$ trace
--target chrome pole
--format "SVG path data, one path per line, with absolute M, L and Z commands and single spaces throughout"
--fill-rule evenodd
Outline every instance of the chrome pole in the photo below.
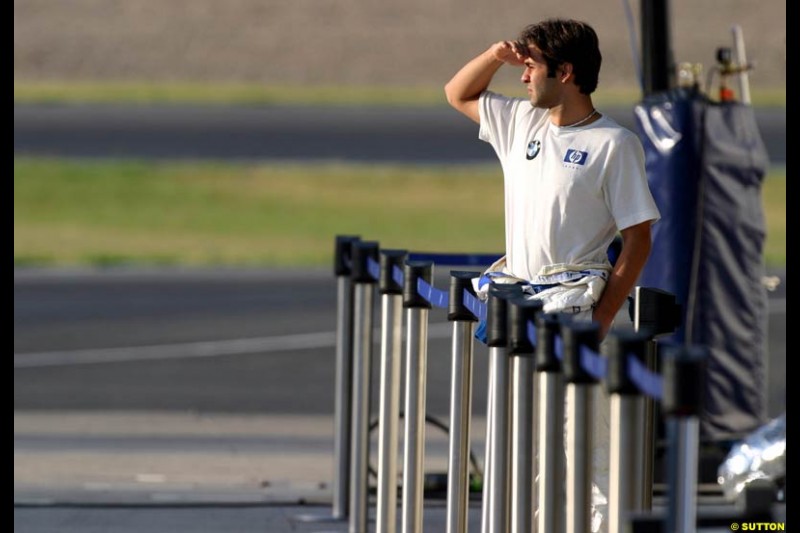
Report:
M 630 513 L 645 510 L 643 502 L 644 491 L 642 490 L 644 477 L 643 467 L 646 463 L 643 456 L 646 450 L 642 436 L 645 418 L 644 412 L 645 406 L 644 398 L 630 376 L 628 368 L 629 358 L 634 357 L 643 364 L 649 337 L 643 332 L 615 331 L 610 333 L 607 344 L 608 350 L 608 370 L 606 378 L 607 389 L 610 397 L 610 462 L 608 506 L 609 518 L 609 533 L 624 533 L 628 530 L 625 517 Z
M 380 258 L 380 277 L 379 284 L 382 300 L 381 358 L 379 405 L 378 468 L 377 491 L 376 530 L 379 533 L 392 533 L 396 532 L 398 439 L 400 404 L 400 371 L 402 336 L 402 285 L 392 277 L 395 267 L 400 268 L 405 260 L 407 253 L 401 250 L 382 250 Z
M 472 399 L 473 346 L 474 325 L 477 318 L 464 306 L 463 296 L 465 289 L 474 295 L 471 283 L 472 279 L 479 276 L 480 272 L 461 272 L 451 271 L 451 280 L 449 296 L 448 320 L 453 321 L 450 408 L 450 419 L 447 496 L 447 533 L 466 533 L 468 521 L 469 489 L 470 426 Z
M 511 286 L 491 286 L 487 306 L 487 344 L 489 348 L 489 361 L 491 381 L 489 387 L 489 412 L 490 418 L 487 431 L 487 460 L 484 493 L 489 498 L 483 502 L 484 524 L 490 533 L 507 533 L 510 516 L 510 479 L 509 475 L 510 457 L 510 362 L 507 354 L 508 334 L 508 299 L 519 294 L 519 288 Z
M 369 416 L 370 382 L 372 340 L 373 305 L 375 290 L 375 280 L 369 272 L 368 263 L 369 259 L 377 261 L 378 255 L 377 242 L 358 242 L 353 249 L 354 317 L 354 342 L 352 420 L 349 533 L 366 533 L 368 507 Z
M 671 346 L 665 350 L 662 375 L 664 386 L 662 404 L 664 413 L 667 418 L 667 428 L 670 448 L 668 456 L 668 495 L 666 529 L 669 533 L 694 533 L 697 529 L 697 486 L 699 443 L 699 419 L 705 387 L 706 375 L 707 347 L 690 345 L 686 346 Z
M 447 495 L 447 533 L 467 533 L 469 493 L 469 459 L 470 449 L 469 442 L 472 395 L 473 345 L 474 323 L 467 321 L 453 321 L 453 330 L 450 409 L 450 424 Z
M 591 530 L 591 495 L 593 444 L 591 425 L 593 409 L 593 390 L 597 380 L 584 365 L 582 352 L 590 351 L 599 356 L 599 324 L 595 322 L 568 322 L 562 326 L 561 333 L 563 340 L 563 374 L 566 387 L 567 420 L 566 425 L 566 462 L 567 468 L 566 489 L 566 533 L 585 533 Z
M 536 316 L 542 311 L 542 301 L 517 298 L 510 300 L 509 315 L 509 346 L 511 355 L 513 383 L 511 454 L 511 498 L 510 532 L 515 533 L 531 533 L 534 524 L 535 496 L 535 418 L 534 399 L 535 343 L 528 335 L 528 324 L 535 324 Z
M 492 382 L 491 386 L 492 396 L 491 406 L 492 430 L 487 435 L 491 452 L 487 476 L 485 482 L 488 486 L 488 502 L 484 500 L 484 509 L 488 511 L 488 531 L 492 533 L 504 533 L 508 530 L 509 504 L 509 417 L 510 413 L 509 406 L 510 387 L 509 378 L 509 360 L 505 347 L 489 347 L 489 363 L 491 367 Z
M 510 503 L 510 532 L 515 533 L 527 533 L 531 531 L 534 513 L 534 458 L 533 454 L 534 386 L 534 360 L 528 355 L 514 354 L 511 361 L 513 381 L 512 421 L 510 482 L 511 486 Z
M 348 504 L 349 469 L 351 426 L 350 422 L 352 389 L 353 347 L 352 333 L 353 325 L 353 287 L 349 276 L 341 276 L 338 281 L 337 298 L 338 304 L 336 333 L 337 337 L 336 355 L 334 424 L 335 431 L 334 452 L 334 462 L 335 468 L 334 477 L 332 514 L 334 518 L 345 520 L 347 516 Z
M 353 343 L 352 339 L 353 325 L 353 287 L 351 278 L 352 274 L 352 245 L 360 239 L 356 236 L 340 236 L 336 237 L 334 255 L 334 273 L 337 279 L 337 299 L 334 396 L 334 446 L 332 496 L 332 508 L 329 514 L 304 513 L 294 517 L 301 522 L 334 522 L 347 520 L 349 496 L 351 416 Z
M 423 520 L 425 417 L 428 316 L 431 304 L 418 294 L 417 283 L 420 278 L 431 283 L 433 265 L 429 262 L 409 262 L 405 264 L 404 279 L 404 306 L 407 310 L 406 382 L 404 451 L 402 515 L 402 533 L 421 533 Z
M 537 472 L 538 476 L 537 494 L 538 498 L 538 532 L 543 533 L 565 533 L 565 506 L 564 483 L 565 468 L 564 433 L 564 388 L 560 362 L 555 353 L 555 339 L 561 329 L 558 315 L 550 314 L 542 314 L 537 317 L 537 326 L 536 369 L 538 374 L 537 393 L 538 426 L 537 430 L 538 448 Z

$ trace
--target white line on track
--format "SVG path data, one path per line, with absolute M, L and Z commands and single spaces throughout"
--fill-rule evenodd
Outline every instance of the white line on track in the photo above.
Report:
M 14 368 L 33 368 L 55 366 L 66 366 L 88 364 L 113 363 L 132 361 L 181 359 L 278 352 L 335 347 L 335 332 L 318 332 L 298 334 L 241 339 L 143 346 L 61 351 L 37 352 L 14 354 Z M 429 339 L 441 339 L 451 335 L 452 327 L 449 322 L 429 324 Z M 777 298 L 769 301 L 769 314 L 786 314 L 786 298 Z M 380 331 L 375 331 L 373 337 L 377 342 L 380 338 Z
M 29 368 L 107 363 L 115 363 L 131 361 L 180 359 L 277 352 L 334 347 L 336 340 L 335 332 L 320 332 L 288 335 L 241 339 L 142 346 L 61 351 L 35 352 L 14 354 L 14 368 Z M 438 323 L 429 325 L 429 338 L 437 339 L 449 336 L 452 330 L 451 323 Z M 374 340 L 379 340 L 379 331 L 373 335 Z

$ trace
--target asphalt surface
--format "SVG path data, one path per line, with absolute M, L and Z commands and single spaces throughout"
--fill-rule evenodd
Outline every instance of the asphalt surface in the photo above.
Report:
M 132 271 L 113 270 L 109 271 L 43 272 L 19 270 L 15 273 L 14 303 L 15 409 L 34 410 L 158 410 L 268 414 L 332 414 L 336 301 L 336 280 L 328 270 L 298 271 L 223 270 L 219 271 Z M 771 272 L 781 281 L 770 295 L 769 336 L 769 414 L 779 414 L 785 407 L 786 300 L 784 271 Z M 449 412 L 450 327 L 444 310 L 434 309 L 430 313 L 429 380 L 436 385 L 429 387 L 428 410 L 441 416 Z M 484 375 L 485 353 L 476 348 L 476 376 Z M 446 288 L 448 272 L 442 268 L 436 279 L 438 287 Z M 485 406 L 483 396 L 477 391 L 473 402 L 480 413 Z
M 34 105 L 14 104 L 14 155 L 42 155 L 76 157 L 140 157 L 168 159 L 302 160 L 307 161 L 338 160 L 362 162 L 435 163 L 461 163 L 496 162 L 496 157 L 491 147 L 477 139 L 478 129 L 474 123 L 447 107 L 345 107 L 333 108 L 296 106 L 88 105 Z M 755 109 L 757 122 L 772 165 L 784 165 L 786 161 L 786 110 L 778 108 Z M 626 107 L 600 109 L 631 130 L 636 131 L 632 108 Z
M 116 269 L 105 271 L 15 271 L 15 347 L 14 392 L 15 532 L 65 531 L 345 531 L 347 522 L 319 524 L 300 521 L 300 515 L 329 516 L 333 488 L 335 279 L 329 271 L 143 271 Z M 448 421 L 450 330 L 443 310 L 431 310 L 427 411 L 444 422 Z M 785 411 L 785 272 L 772 272 L 783 281 L 770 296 L 770 411 Z M 486 405 L 486 348 L 478 345 L 475 352 L 472 448 L 482 464 Z M 428 426 L 425 472 L 446 471 L 446 434 Z M 444 531 L 445 514 L 443 498 L 429 497 L 425 505 L 425 531 Z M 470 509 L 471 529 L 479 528 L 480 506 L 474 501 Z M 372 405 L 377 405 L 377 363 L 373 363 Z M 446 272 L 438 273 L 436 287 L 445 287 Z
M 302 271 L 243 271 L 143 272 L 122 270 L 105 273 L 39 273 L 18 271 L 15 276 L 15 409 L 56 410 L 158 410 L 268 414 L 332 414 L 336 304 L 336 280 L 328 270 Z M 444 310 L 431 311 L 429 377 L 438 385 L 429 390 L 428 409 L 442 416 L 448 413 L 450 330 Z M 483 357 L 476 357 L 476 372 L 482 372 Z M 476 408 L 484 408 L 480 395 L 475 396 Z
M 335 279 L 329 271 L 113 271 L 99 272 L 18 271 L 15 275 L 15 532 L 66 531 L 345 531 L 348 522 L 317 523 L 301 521 L 299 515 L 330 516 L 333 493 Z M 448 410 L 450 328 L 442 312 L 431 318 L 429 412 L 446 422 Z M 427 440 L 426 471 L 446 471 L 447 435 L 431 426 Z M 482 457 L 484 389 L 477 380 L 472 450 Z M 425 528 L 433 532 L 445 530 L 442 498 L 426 503 Z M 476 349 L 476 373 L 485 377 L 485 360 Z M 481 511 L 477 504 L 472 507 L 470 521 L 475 528 Z M 370 464 L 377 465 L 374 431 Z M 378 392 L 376 377 L 373 381 L 373 406 Z

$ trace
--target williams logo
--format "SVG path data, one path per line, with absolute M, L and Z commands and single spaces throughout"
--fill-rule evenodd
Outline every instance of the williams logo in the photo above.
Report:
M 539 154 L 541 147 L 541 142 L 538 140 L 534 140 L 529 143 L 526 150 L 526 159 L 531 160 L 535 158 Z
M 588 152 L 575 150 L 576 149 L 568 149 L 563 160 L 565 163 L 569 163 L 577 165 L 585 165 L 588 156 Z

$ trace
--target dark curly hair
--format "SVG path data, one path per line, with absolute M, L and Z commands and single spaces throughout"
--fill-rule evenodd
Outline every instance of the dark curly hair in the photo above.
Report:
M 548 77 L 554 77 L 558 66 L 564 63 L 572 63 L 576 83 L 583 94 L 591 94 L 597 86 L 602 57 L 599 48 L 598 38 L 593 28 L 586 23 L 574 20 L 562 19 L 550 19 L 528 26 L 522 30 L 516 43 L 519 50 L 527 50 L 529 45 L 533 45 L 540 50 L 544 57 L 548 68 Z

